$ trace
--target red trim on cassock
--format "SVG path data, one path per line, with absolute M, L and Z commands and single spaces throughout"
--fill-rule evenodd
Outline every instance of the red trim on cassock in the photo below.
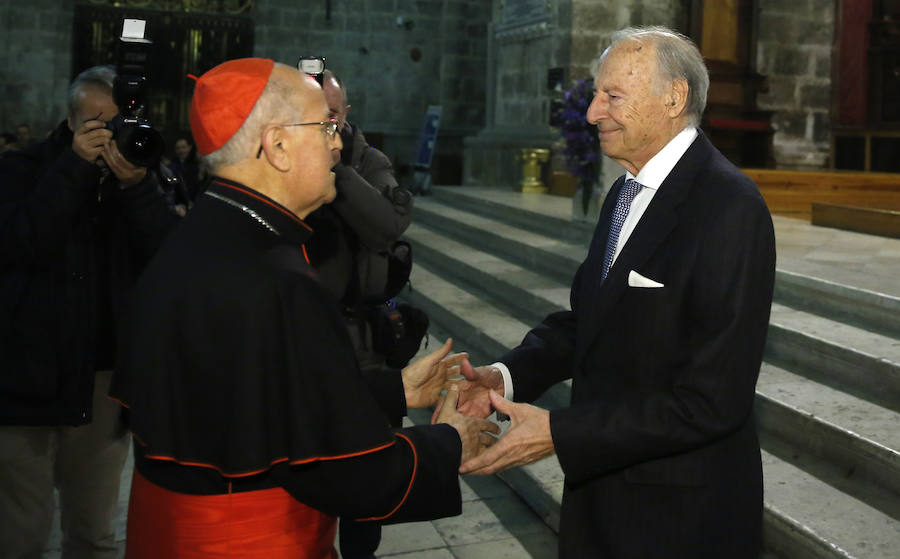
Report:
M 131 408 L 130 407 L 129 405 L 122 401 L 110 395 L 107 395 L 107 398 L 117 403 L 121 406 L 127 409 Z
M 191 495 L 169 491 L 150 482 L 135 469 L 133 477 L 128 516 L 126 554 L 127 559 L 150 559 L 169 558 L 190 559 L 223 558 L 260 559 L 338 559 L 333 545 L 336 532 L 336 518 L 316 510 L 296 500 L 281 488 L 216 495 Z
M 400 433 L 395 433 L 395 435 L 404 439 L 409 445 L 413 454 L 413 468 L 408 486 L 403 497 L 396 507 L 387 514 L 383 516 L 357 519 L 363 521 L 374 521 L 386 519 L 394 514 L 400 509 L 407 499 L 411 490 L 416 477 L 418 458 L 415 447 L 410 439 L 406 436 Z
M 206 463 L 181 460 L 170 456 L 145 453 L 145 458 L 157 460 L 173 462 L 183 466 L 200 467 L 208 468 L 214 470 L 224 477 L 233 478 L 245 477 L 255 475 L 267 471 L 274 465 L 287 461 L 292 465 L 304 464 L 319 461 L 336 460 L 350 458 L 367 454 L 379 451 L 394 445 L 397 441 L 392 441 L 383 445 L 369 449 L 341 455 L 312 457 L 303 459 L 291 460 L 287 457 L 278 458 L 270 462 L 268 467 L 246 472 L 236 473 L 230 473 L 226 472 L 216 465 Z M 147 447 L 147 444 L 136 434 L 132 432 L 133 437 L 142 447 Z

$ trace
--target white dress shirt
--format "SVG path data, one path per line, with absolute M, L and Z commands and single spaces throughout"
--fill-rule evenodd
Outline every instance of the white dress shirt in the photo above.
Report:
M 625 179 L 634 179 L 644 187 L 634 198 L 620 232 L 612 264 L 621 252 L 657 191 L 698 135 L 698 131 L 694 126 L 689 126 L 680 132 L 646 163 L 636 177 L 626 170 Z M 513 400 L 513 385 L 509 369 L 504 363 L 496 362 L 491 365 L 500 370 L 504 383 L 504 397 L 509 400 Z
M 640 183 L 643 187 L 633 200 L 618 237 L 618 241 L 611 265 L 619 255 L 654 196 L 661 185 L 698 135 L 697 129 L 693 127 L 687 127 L 678 134 L 661 150 L 646 163 L 636 176 L 627 171 L 625 175 L 626 180 L 633 179 Z

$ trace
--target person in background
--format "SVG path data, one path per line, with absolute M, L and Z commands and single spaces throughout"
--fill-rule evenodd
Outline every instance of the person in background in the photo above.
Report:
M 188 208 L 193 204 L 197 197 L 202 192 L 205 175 L 200 164 L 192 138 L 189 134 L 181 134 L 176 140 L 173 146 L 174 156 L 168 166 L 173 173 L 180 178 L 186 192 Z
M 54 487 L 59 491 L 63 557 L 116 558 L 115 524 L 121 472 L 128 452 L 128 438 L 118 405 L 106 398 L 114 364 L 117 321 L 137 275 L 178 219 L 166 206 L 156 174 L 125 160 L 105 124 L 119 112 L 111 96 L 115 71 L 106 66 L 89 68 L 77 76 L 68 90 L 68 116 L 48 138 L 0 157 L 0 313 L 0 494 L 0 553 L 4 558 L 41 557 L 49 535 L 54 512 Z
M 315 267 L 323 283 L 339 301 L 357 359 L 364 374 L 371 375 L 389 374 L 385 371 L 386 357 L 374 347 L 373 327 L 376 317 L 376 304 L 385 302 L 384 289 L 388 279 L 388 252 L 407 228 L 411 219 L 412 197 L 408 191 L 397 184 L 389 157 L 368 144 L 360 128 L 350 123 L 346 118 L 350 108 L 345 87 L 336 74 L 329 70 L 324 71 L 322 88 L 331 117 L 335 119 L 342 142 L 342 149 L 333 149 L 336 197 L 309 215 L 306 221 L 315 230 L 308 244 L 311 265 Z M 381 527 L 375 522 L 361 523 L 342 518 L 340 528 L 340 548 L 343 559 L 373 558 L 380 541 Z M 390 418 L 393 425 L 399 427 L 403 414 Z
M 27 124 L 23 123 L 16 126 L 16 142 L 19 149 L 24 149 L 32 145 L 33 141 L 30 126 Z

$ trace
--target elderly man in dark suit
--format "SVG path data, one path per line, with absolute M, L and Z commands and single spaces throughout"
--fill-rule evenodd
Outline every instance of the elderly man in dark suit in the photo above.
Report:
M 570 311 L 551 314 L 496 364 L 473 369 L 465 363 L 460 410 L 486 416 L 492 407 L 511 416 L 511 428 L 495 447 L 460 466 L 463 473 L 487 474 L 556 454 L 566 476 L 559 535 L 560 557 L 756 558 L 759 552 L 762 510 L 762 476 L 759 446 L 752 410 L 772 299 L 775 255 L 772 219 L 756 186 L 718 152 L 698 129 L 709 81 L 701 55 L 688 39 L 662 27 L 621 30 L 601 58 L 587 120 L 597 126 L 603 152 L 623 165 L 628 172 L 616 182 L 606 200 L 587 257 L 573 280 Z M 571 406 L 549 412 L 517 401 L 531 401 L 557 381 L 573 378 Z

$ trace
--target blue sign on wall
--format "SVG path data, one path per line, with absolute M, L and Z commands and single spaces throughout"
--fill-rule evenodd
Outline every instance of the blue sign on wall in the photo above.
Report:
M 434 152 L 436 138 L 438 132 L 442 106 L 428 106 L 425 116 L 421 135 L 419 141 L 414 167 L 426 169 L 430 167 Z

